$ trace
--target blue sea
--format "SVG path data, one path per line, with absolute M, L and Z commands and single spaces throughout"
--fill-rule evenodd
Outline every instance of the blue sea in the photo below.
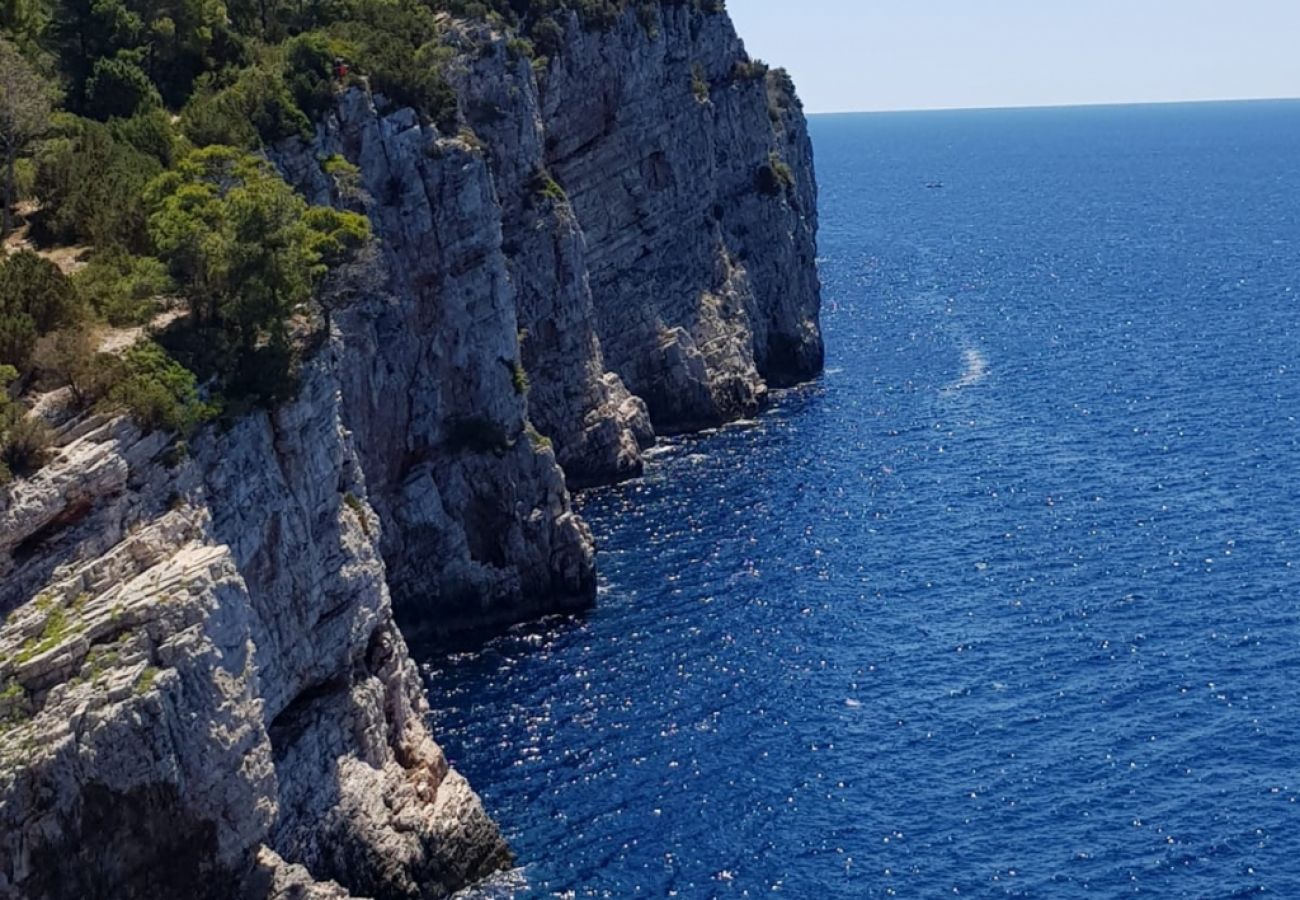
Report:
M 636 897 L 1175 897 L 1300 896 L 1300 102 L 815 117 L 828 368 L 820 382 L 783 394 L 759 420 L 665 445 L 642 480 L 579 498 L 600 545 L 600 605 L 591 615 L 520 628 L 469 652 L 423 654 L 435 733 L 506 831 L 520 862 L 501 896 Z

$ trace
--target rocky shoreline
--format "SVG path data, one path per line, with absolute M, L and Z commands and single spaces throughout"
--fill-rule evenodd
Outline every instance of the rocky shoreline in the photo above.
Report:
M 822 365 L 815 263 L 816 191 L 808 132 L 788 78 L 749 59 L 725 13 L 660 3 L 653 23 L 629 9 L 609 28 L 593 30 L 568 13 L 562 52 L 539 68 L 487 25 L 455 24 L 452 81 L 470 130 L 446 136 L 408 110 L 384 113 L 363 87 L 344 91 L 311 140 L 285 141 L 270 156 L 307 199 L 367 213 L 376 239 L 369 253 L 331 276 L 322 295 L 318 343 L 291 402 L 200 433 L 180 459 L 163 434 L 144 434 L 127 419 L 90 416 L 59 422 L 57 458 L 0 496 L 0 897 L 442 897 L 509 863 L 509 850 L 468 784 L 447 763 L 423 721 L 426 701 L 396 621 L 441 631 L 501 624 L 591 604 L 596 584 L 592 536 L 570 505 L 569 488 L 636 476 L 655 435 L 715 425 L 756 411 L 769 388 L 813 377 Z

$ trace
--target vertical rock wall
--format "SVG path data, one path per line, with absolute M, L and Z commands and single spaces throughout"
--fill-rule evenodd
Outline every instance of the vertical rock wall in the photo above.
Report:
M 312 139 L 276 147 L 271 158 L 308 199 L 365 211 L 377 238 L 362 260 L 334 274 L 322 294 L 318 339 L 293 402 L 202 433 L 182 462 L 164 434 L 144 435 L 126 420 L 85 417 L 60 426 L 58 458 L 37 475 L 0 492 L 0 899 L 93 897 L 439 898 L 507 863 L 510 854 L 470 788 L 449 766 L 424 725 L 425 698 L 393 615 L 442 631 L 585 607 L 594 598 L 594 547 L 565 487 L 635 476 L 654 434 L 705 426 L 754 412 L 769 389 L 816 375 L 822 360 L 815 264 L 816 192 L 806 126 L 789 80 L 750 61 L 725 15 L 668 2 L 597 31 L 568 16 L 563 49 L 542 66 L 487 26 L 447 22 L 448 39 L 461 50 L 450 72 L 469 131 L 443 136 L 408 109 L 384 113 L 362 89 L 347 90 Z
M 801 110 L 785 76 L 749 59 L 726 14 L 701 12 L 689 4 L 660 4 L 653 24 L 629 10 L 611 30 L 589 30 L 571 15 L 563 48 L 542 75 L 542 110 L 547 166 L 567 192 L 585 235 L 596 326 L 608 365 L 647 403 L 656 430 L 670 432 L 710 425 L 755 412 L 770 385 L 788 385 L 819 373 L 823 354 L 818 320 L 820 297 L 815 265 L 816 197 L 811 148 Z
M 588 529 L 572 511 L 563 477 L 547 441 L 529 426 L 514 285 L 502 249 L 501 207 L 483 152 L 462 140 L 442 138 L 408 109 L 382 117 L 363 91 L 349 91 L 312 143 L 282 147 L 276 160 L 292 181 L 315 202 L 351 203 L 368 214 L 377 239 L 377 255 L 339 275 L 324 299 L 330 320 L 344 337 L 338 373 L 347 425 L 353 432 L 374 505 L 382 521 L 382 543 L 394 598 L 413 618 L 440 630 L 514 621 L 545 611 L 586 606 L 594 597 L 594 556 Z M 358 169 L 347 185 L 323 173 L 321 159 L 343 157 Z
M 465 781 L 450 769 L 423 723 L 427 700 L 393 619 L 378 540 L 379 520 L 367 501 L 364 473 L 345 418 L 337 374 L 349 350 L 335 329 L 304 373 L 299 397 L 273 413 L 249 414 L 228 431 L 209 430 L 195 441 L 192 459 L 176 465 L 161 435 L 144 436 L 122 419 L 71 423 L 61 436 L 60 458 L 0 501 L 0 548 L 7 566 L 0 603 L 11 610 L 0 632 L 0 898 L 347 896 L 347 892 L 378 898 L 438 898 L 508 862 L 508 849 Z

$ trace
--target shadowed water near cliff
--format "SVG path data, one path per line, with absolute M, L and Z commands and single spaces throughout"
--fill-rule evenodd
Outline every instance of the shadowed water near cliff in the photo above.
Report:
M 822 193 L 828 371 L 821 383 L 785 394 L 760 421 L 668 444 L 643 481 L 588 494 L 580 505 L 600 541 L 601 602 L 592 616 L 517 630 L 469 653 L 424 656 L 435 733 L 504 827 L 521 861 L 519 896 L 744 896 L 777 890 L 794 897 L 1160 895 L 1300 894 L 1294 836 L 1300 825 L 1300 698 L 1300 358 L 1300 103 L 1181 107 L 832 117 L 813 121 Z

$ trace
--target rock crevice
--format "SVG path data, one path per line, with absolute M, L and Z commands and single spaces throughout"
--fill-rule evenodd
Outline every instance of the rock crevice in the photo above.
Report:
M 363 88 L 343 91 L 310 140 L 287 141 L 268 156 L 307 199 L 364 211 L 376 238 L 360 259 L 331 275 L 320 296 L 321 334 L 292 401 L 198 433 L 182 461 L 168 434 L 144 434 L 127 419 L 90 415 L 59 426 L 56 458 L 39 474 L 0 490 L 0 898 L 47 900 L 88 897 L 439 898 L 508 864 L 510 852 L 469 785 L 450 766 L 425 725 L 427 702 L 397 622 L 444 631 L 587 607 L 596 595 L 593 539 L 570 503 L 569 488 L 634 476 L 657 433 L 711 425 L 756 411 L 769 389 L 812 377 L 822 365 L 815 258 L 816 194 L 808 135 L 789 81 L 750 60 L 725 15 L 669 2 L 628 12 L 602 31 L 565 18 L 563 50 L 536 67 L 486 24 L 446 23 L 456 54 L 448 71 L 469 130 L 449 137 L 408 110 L 385 112 Z

